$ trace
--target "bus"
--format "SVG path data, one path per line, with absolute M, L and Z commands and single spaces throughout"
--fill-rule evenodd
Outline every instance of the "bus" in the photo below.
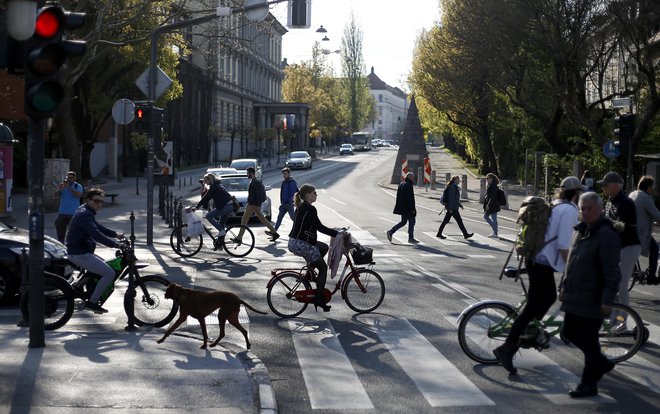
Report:
M 368 132 L 357 132 L 352 134 L 350 143 L 353 145 L 355 151 L 370 151 L 372 148 L 372 141 L 373 135 Z

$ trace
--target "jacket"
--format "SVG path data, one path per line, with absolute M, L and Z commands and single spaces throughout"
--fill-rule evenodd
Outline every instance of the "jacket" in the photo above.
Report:
M 305 201 L 297 208 L 295 219 L 292 230 L 289 234 L 289 238 L 294 238 L 305 242 L 313 246 L 316 246 L 317 236 L 317 230 L 332 237 L 336 237 L 338 233 L 336 230 L 325 227 L 319 220 L 316 208 L 309 203 Z
M 491 214 L 501 211 L 501 207 L 499 201 L 499 188 L 497 184 L 493 178 L 487 188 L 484 200 L 484 211 Z
M 281 186 L 280 197 L 280 201 L 282 205 L 293 204 L 293 200 L 295 193 L 299 190 L 296 182 L 291 176 L 287 179 L 283 180 Z
M 215 208 L 221 208 L 231 201 L 231 196 L 229 192 L 218 182 L 214 182 L 209 188 L 197 205 L 196 208 L 203 206 L 208 205 L 208 201 L 212 199 L 214 203 Z
M 621 242 L 610 220 L 602 216 L 591 229 L 583 222 L 577 225 L 573 234 L 572 243 L 569 253 L 566 268 L 561 309 L 562 311 L 587 318 L 602 319 L 601 304 L 612 305 L 619 289 L 619 284 L 621 277 L 619 265 Z
M 255 178 L 250 181 L 248 188 L 248 192 L 247 205 L 253 205 L 260 206 L 265 200 L 265 190 L 262 182 Z M 263 198 L 263 200 L 260 199 Z
M 395 206 L 393 212 L 395 214 L 406 216 L 413 216 L 416 214 L 415 207 L 415 199 L 414 194 L 413 183 L 410 179 L 406 179 L 400 183 L 397 191 L 396 198 Z
M 86 204 L 82 204 L 76 211 L 70 223 L 66 238 L 67 253 L 70 255 L 80 255 L 90 253 L 94 253 L 96 246 L 95 240 L 106 246 L 115 248 L 121 245 L 109 237 L 116 237 L 117 233 L 96 222 L 95 218 L 96 212 Z
M 446 189 L 447 193 L 447 203 L 444 208 L 448 211 L 455 211 L 459 209 L 462 205 L 460 202 L 460 189 L 455 183 L 451 183 Z
M 630 198 L 635 202 L 637 217 L 637 232 L 642 248 L 641 254 L 646 257 L 649 255 L 650 246 L 652 235 L 652 230 L 653 222 L 660 222 L 660 212 L 655 205 L 653 198 L 647 193 L 639 190 L 630 194 Z
M 607 202 L 605 210 L 605 216 L 614 222 L 619 221 L 625 224 L 624 230 L 619 233 L 621 241 L 621 247 L 624 247 L 641 244 L 637 232 L 637 214 L 635 204 L 626 194 L 623 190 L 617 194 L 617 195 Z

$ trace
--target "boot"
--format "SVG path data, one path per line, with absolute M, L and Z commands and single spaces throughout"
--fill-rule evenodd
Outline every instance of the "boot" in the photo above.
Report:
M 318 307 L 321 307 L 324 312 L 326 312 L 330 311 L 331 307 L 330 305 L 327 305 L 327 303 L 323 294 L 324 293 L 321 293 L 317 292 L 315 296 L 314 304 L 316 312 Z
M 513 357 L 518 350 L 518 346 L 513 345 L 511 344 L 505 343 L 498 347 L 493 350 L 493 354 L 499 359 L 505 369 L 512 375 L 517 374 L 517 370 L 513 365 Z

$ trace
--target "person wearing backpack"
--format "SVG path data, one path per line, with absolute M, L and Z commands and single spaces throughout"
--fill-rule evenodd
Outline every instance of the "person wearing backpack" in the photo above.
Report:
M 621 241 L 620 267 L 621 277 L 617 299 L 616 302 L 624 305 L 629 305 L 629 293 L 628 288 L 629 282 L 632 272 L 642 250 L 642 248 L 637 230 L 637 210 L 634 202 L 623 190 L 623 179 L 617 172 L 608 172 L 598 184 L 600 184 L 604 194 L 608 199 L 605 208 L 605 216 L 613 222 Z M 625 321 L 621 324 L 625 327 Z
M 499 358 L 503 366 L 510 374 L 515 375 L 518 371 L 513 365 L 513 357 L 518 350 L 520 337 L 533 319 L 541 320 L 555 301 L 557 297 L 554 273 L 564 271 L 574 227 L 579 223 L 577 202 L 580 196 L 586 189 L 577 177 L 570 176 L 563 179 L 557 193 L 547 224 L 542 228 L 534 228 L 530 226 L 524 230 L 528 233 L 543 232 L 544 243 L 541 248 L 537 248 L 530 252 L 528 257 L 524 258 L 529 279 L 528 300 L 524 308 L 514 322 L 504 344 L 493 350 L 494 355 Z M 527 236 L 534 237 L 529 233 Z
M 443 239 L 447 238 L 442 233 L 444 228 L 449 222 L 452 217 L 454 218 L 465 239 L 468 239 L 474 235 L 474 233 L 468 233 L 464 225 L 459 212 L 459 208 L 464 209 L 460 201 L 460 190 L 458 186 L 460 182 L 459 176 L 453 176 L 449 182 L 447 182 L 446 187 L 441 198 L 441 203 L 445 206 L 446 212 L 445 216 L 437 232 L 436 237 Z
M 499 182 L 499 178 L 493 173 L 488 173 L 486 177 L 487 185 L 483 208 L 484 208 L 484 214 L 483 216 L 485 220 L 491 227 L 492 231 L 488 236 L 490 238 L 498 238 L 498 228 L 497 213 L 501 210 Z
M 246 169 L 248 178 L 251 180 L 248 189 L 248 198 L 247 203 L 241 222 L 242 225 L 247 225 L 250 218 L 254 215 L 258 218 L 260 222 L 268 228 L 272 237 L 270 240 L 274 242 L 280 237 L 270 221 L 265 218 L 262 213 L 261 208 L 262 203 L 265 202 L 267 197 L 263 183 L 256 178 L 254 167 L 249 167 Z M 236 241 L 241 241 L 245 230 L 242 227 L 236 238 Z

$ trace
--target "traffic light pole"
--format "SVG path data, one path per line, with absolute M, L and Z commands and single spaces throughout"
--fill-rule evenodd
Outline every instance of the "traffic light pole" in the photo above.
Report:
M 44 314 L 45 309 L 44 296 L 44 211 L 43 202 L 44 164 L 44 150 L 45 118 L 30 116 L 28 123 L 28 165 L 29 201 L 28 205 L 29 225 L 29 338 L 29 348 L 39 348 L 45 346 Z

